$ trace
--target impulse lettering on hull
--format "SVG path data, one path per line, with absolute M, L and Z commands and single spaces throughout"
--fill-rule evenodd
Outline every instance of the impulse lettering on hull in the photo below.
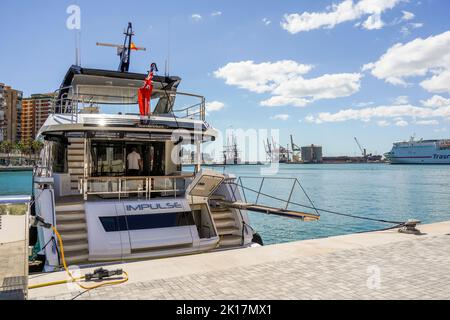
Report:
M 149 203 L 145 204 L 129 205 L 126 206 L 127 211 L 143 211 L 147 209 L 155 210 L 176 209 L 182 209 L 183 207 L 182 203 L 177 202 L 173 202 L 171 203 L 167 203 L 163 204 L 159 203 Z
M 191 211 L 190 207 L 186 199 L 165 199 L 163 200 L 149 200 L 133 201 L 129 201 L 124 203 L 124 210 L 129 214 L 154 214 L 158 213 L 181 212 L 186 212 Z

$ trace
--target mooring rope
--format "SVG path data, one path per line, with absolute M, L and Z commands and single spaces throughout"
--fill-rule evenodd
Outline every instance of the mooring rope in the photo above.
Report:
M 309 209 L 321 212 L 326 213 L 358 219 L 393 224 L 398 225 L 392 228 L 396 228 L 398 226 L 403 226 L 405 222 L 393 221 L 391 220 L 379 219 L 344 213 L 331 210 L 318 208 L 314 206 L 309 206 L 291 201 L 289 201 L 290 204 Z M 249 191 L 278 201 L 287 202 L 286 200 L 260 192 L 251 188 L 246 187 L 242 185 L 239 185 L 235 182 L 227 182 L 229 183 Z M 301 185 L 299 181 L 297 182 Z

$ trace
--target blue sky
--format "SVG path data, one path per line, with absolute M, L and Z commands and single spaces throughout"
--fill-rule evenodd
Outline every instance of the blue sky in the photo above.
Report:
M 287 144 L 291 133 L 299 145 L 322 144 L 326 155 L 355 154 L 360 153 L 352 137 L 357 137 L 370 152 L 384 153 L 390 150 L 393 141 L 408 139 L 414 132 L 418 138 L 441 138 L 450 136 L 450 38 L 449 0 L 383 0 L 247 1 L 194 0 L 190 1 L 61 1 L 19 1 L 3 0 L 0 15 L 0 28 L 3 41 L 0 52 L 0 80 L 28 94 L 53 91 L 58 87 L 67 69 L 74 61 L 74 31 L 66 29 L 67 7 L 76 3 L 81 9 L 81 34 L 82 66 L 111 69 L 117 68 L 118 60 L 113 49 L 95 47 L 96 41 L 121 43 L 123 30 L 129 20 L 134 24 L 136 45 L 148 47 L 149 51 L 136 53 L 132 56 L 131 71 L 145 72 L 151 62 L 156 62 L 162 72 L 168 53 L 168 37 L 170 24 L 170 73 L 182 77 L 181 90 L 203 94 L 216 110 L 209 112 L 209 120 L 217 129 L 238 128 L 280 128 L 281 144 Z

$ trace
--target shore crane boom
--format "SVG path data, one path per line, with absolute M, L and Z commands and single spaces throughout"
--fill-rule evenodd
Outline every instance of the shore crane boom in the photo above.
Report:
M 360 150 L 362 155 L 364 156 L 362 157 L 366 157 L 367 156 L 367 152 L 365 148 L 363 148 L 356 137 L 354 137 L 354 139 L 356 142 Z
M 301 151 L 301 147 L 300 147 L 294 143 L 293 137 L 294 136 L 290 135 L 291 143 L 291 148 L 293 152 L 299 152 Z

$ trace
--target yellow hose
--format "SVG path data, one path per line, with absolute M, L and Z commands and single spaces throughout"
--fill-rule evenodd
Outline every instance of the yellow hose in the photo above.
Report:
M 85 279 L 85 276 L 75 278 L 70 271 L 67 266 L 64 253 L 64 249 L 62 239 L 59 233 L 53 225 L 52 228 L 58 239 L 60 247 L 61 255 L 63 266 L 65 270 L 71 279 L 69 280 L 64 280 L 51 282 L 40 284 L 29 286 L 28 289 L 33 289 L 62 284 L 73 282 L 77 284 L 81 288 L 86 290 L 90 290 L 98 288 L 103 286 L 107 286 L 119 284 L 127 282 L 129 278 L 127 272 L 123 271 L 125 278 L 120 280 L 110 281 L 91 286 L 87 286 L 83 285 L 78 282 L 80 280 Z

